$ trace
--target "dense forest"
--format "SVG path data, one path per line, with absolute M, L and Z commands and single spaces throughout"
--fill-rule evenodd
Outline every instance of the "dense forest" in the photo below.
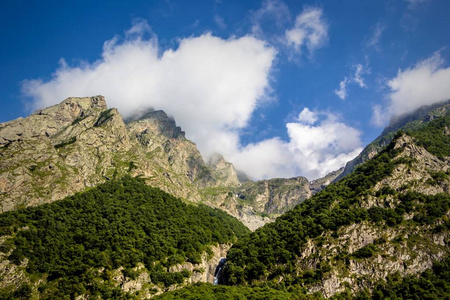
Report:
M 334 300 L 342 300 L 347 299 L 366 300 L 371 299 L 375 300 L 392 299 L 419 299 L 424 300 L 449 299 L 450 291 L 450 259 L 448 258 L 442 262 L 438 262 L 433 265 L 433 268 L 424 272 L 418 276 L 410 276 L 402 277 L 398 275 L 389 276 L 386 282 L 379 282 L 375 287 L 373 291 L 362 291 L 355 295 L 353 295 L 348 291 L 333 296 L 327 299 Z M 171 300 L 178 299 L 193 300 L 197 299 L 214 300 L 239 299 L 245 300 L 274 299 L 280 300 L 287 299 L 326 299 L 319 293 L 311 294 L 307 294 L 306 290 L 299 285 L 294 285 L 288 286 L 271 282 L 266 282 L 252 287 L 246 286 L 215 286 L 208 284 L 201 283 L 172 292 L 168 292 L 154 298 L 156 300 Z
M 383 228 L 400 226 L 410 228 L 425 225 L 437 232 L 448 231 L 450 227 L 450 220 L 445 216 L 450 208 L 450 195 L 446 193 L 431 195 L 410 191 L 408 186 L 404 186 L 398 191 L 387 186 L 374 193 L 373 188 L 378 182 L 392 174 L 393 170 L 400 165 L 413 166 L 414 158 L 396 156 L 403 150 L 395 146 L 396 140 L 406 133 L 399 132 L 389 146 L 371 160 L 360 166 L 352 173 L 336 183 L 329 186 L 319 193 L 280 217 L 273 223 L 269 224 L 238 241 L 228 252 L 224 273 L 224 283 L 228 285 L 247 285 L 258 284 L 263 281 L 281 281 L 285 286 L 307 286 L 321 281 L 331 269 L 330 264 L 323 262 L 318 264 L 314 270 L 299 271 L 295 263 L 301 255 L 307 240 L 316 239 L 326 232 L 336 235 L 340 227 L 365 222 Z M 446 116 L 432 121 L 419 129 L 408 133 L 417 143 L 442 160 L 450 155 L 449 136 L 443 133 L 450 127 L 450 117 Z M 385 240 L 379 240 L 352 253 L 343 253 L 332 259 L 346 262 L 350 259 L 363 259 L 372 257 L 378 250 L 377 243 L 385 243 Z M 361 206 L 361 201 L 369 196 L 383 199 L 389 196 L 397 205 L 374 206 L 368 209 Z M 435 184 L 448 179 L 448 172 L 433 172 L 426 184 Z M 406 215 L 413 215 L 413 218 L 405 218 Z M 382 290 L 375 293 L 386 293 Z
M 168 286 L 174 283 L 181 283 L 190 273 L 185 271 L 172 273 L 166 272 L 169 266 L 185 262 L 200 263 L 202 252 L 211 252 L 209 246 L 213 244 L 234 242 L 240 237 L 248 233 L 248 229 L 235 219 L 222 211 L 202 205 L 196 206 L 188 204 L 158 189 L 147 186 L 142 179 L 126 177 L 119 180 L 108 182 L 84 192 L 50 204 L 0 214 L 0 235 L 8 238 L 1 246 L 0 252 L 9 254 L 8 259 L 18 265 L 27 258 L 26 272 L 33 278 L 38 279 L 46 277 L 48 282 L 39 285 L 38 290 L 44 298 L 61 299 L 68 295 L 72 297 L 86 293 L 90 295 L 100 295 L 104 298 L 123 297 L 121 290 L 107 285 L 111 270 L 123 267 L 123 273 L 129 277 L 136 276 L 132 269 L 138 263 L 143 263 L 150 274 L 152 283 Z M 28 287 L 24 286 L 15 293 L 26 293 Z M 14 295 L 3 290 L 3 297 Z
M 188 204 L 158 189 L 147 186 L 143 179 L 127 177 L 111 181 L 53 203 L 0 214 L 0 254 L 26 273 L 27 279 L 18 287 L 0 290 L 0 299 L 28 299 L 37 293 L 41 299 L 74 299 L 80 295 L 104 299 L 139 299 L 139 292 L 127 295 L 113 279 L 117 270 L 128 278 L 134 279 L 141 275 L 137 265 L 143 265 L 148 273 L 148 280 L 164 289 L 174 284 L 181 283 L 191 275 L 189 271 L 169 272 L 169 267 L 186 262 L 199 263 L 203 253 L 211 254 L 210 245 L 234 243 L 227 256 L 227 261 L 221 277 L 223 285 L 217 286 L 201 283 L 160 295 L 154 299 L 324 299 L 320 292 L 308 294 L 308 288 L 322 281 L 335 265 L 321 259 L 314 268 L 302 269 L 297 265 L 307 242 L 313 240 L 320 242 L 326 234 L 338 240 L 338 230 L 349 225 L 365 223 L 381 229 L 393 231 L 400 227 L 411 230 L 422 226 L 433 233 L 448 232 L 450 228 L 450 197 L 448 193 L 427 194 L 414 191 L 407 185 L 395 189 L 388 185 L 378 189 L 374 187 L 401 166 L 414 167 L 414 158 L 398 155 L 404 150 L 395 143 L 406 134 L 443 162 L 450 156 L 450 116 L 443 116 L 412 130 L 400 131 L 386 148 L 343 179 L 331 185 L 277 219 L 252 233 L 237 220 L 222 211 L 205 206 Z M 344 292 L 333 295 L 330 299 L 416 299 L 450 299 L 450 258 L 446 255 L 439 261 L 435 261 L 433 267 L 417 276 L 402 277 L 400 273 L 394 273 L 355 294 L 349 286 Z M 342 251 L 331 260 L 338 265 L 348 265 L 350 260 L 361 261 L 378 255 L 386 239 L 380 238 L 352 252 Z M 425 184 L 432 186 L 448 182 L 449 170 L 430 172 Z M 366 208 L 361 202 L 372 196 L 383 203 Z M 409 246 L 410 241 L 398 240 L 398 244 Z M 156 292 L 147 284 L 146 291 Z
M 386 188 L 379 192 L 379 196 L 386 194 L 391 194 L 400 200 L 400 204 L 396 208 L 384 207 L 373 207 L 368 210 L 358 205 L 362 197 L 370 193 L 370 189 L 378 182 L 390 174 L 396 165 L 408 162 L 406 158 L 392 160 L 401 149 L 393 149 L 395 139 L 388 148 L 383 151 L 373 159 L 358 167 L 354 172 L 335 184 L 329 186 L 324 190 L 277 219 L 274 223 L 268 224 L 250 235 L 238 241 L 229 251 L 225 272 L 226 283 L 232 285 L 252 282 L 255 280 L 276 278 L 282 276 L 292 279 L 294 283 L 309 282 L 313 280 L 320 280 L 322 273 L 327 271 L 330 267 L 324 266 L 314 274 L 292 278 L 288 276 L 294 269 L 295 260 L 301 253 L 302 247 L 308 239 L 315 238 L 327 230 L 336 231 L 339 227 L 365 221 L 376 222 L 383 222 L 388 226 L 394 226 L 403 222 L 414 222 L 418 224 L 428 224 L 447 213 L 450 207 L 450 194 L 427 195 L 411 192 L 400 194 L 391 189 Z M 405 221 L 403 215 L 414 210 L 420 213 L 412 220 Z M 450 224 L 448 220 L 442 226 L 449 229 Z M 444 172 L 438 176 L 450 176 Z M 371 249 L 365 249 L 367 253 Z

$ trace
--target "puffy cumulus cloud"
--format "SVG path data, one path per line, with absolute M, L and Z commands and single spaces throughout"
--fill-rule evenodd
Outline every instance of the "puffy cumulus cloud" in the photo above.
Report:
M 238 139 L 238 129 L 245 127 L 258 102 L 266 97 L 269 86 L 269 74 L 277 52 L 262 41 L 250 36 L 236 38 L 222 39 L 207 33 L 200 36 L 180 39 L 178 48 L 161 51 L 158 46 L 157 38 L 150 33 L 148 40 L 143 37 L 149 33 L 149 28 L 146 22 L 140 21 L 127 31 L 125 39 L 121 40 L 117 37 L 105 42 L 101 59 L 91 64 L 85 63 L 75 66 L 68 66 L 63 60 L 49 81 L 30 80 L 23 83 L 23 92 L 33 99 L 33 108 L 44 107 L 57 103 L 70 96 L 87 96 L 101 94 L 105 96 L 110 107 L 117 107 L 122 114 L 127 117 L 151 107 L 165 110 L 168 114 L 173 115 L 187 133 L 188 137 L 196 142 L 200 150 L 206 155 L 221 148 L 230 152 Z
M 308 124 L 314 124 L 318 119 L 317 113 L 311 111 L 307 108 L 304 108 L 300 114 L 299 115 L 298 120 L 301 122 Z
M 382 126 L 393 117 L 405 114 L 410 113 L 424 105 L 429 105 L 450 99 L 450 67 L 443 67 L 444 62 L 439 52 L 435 52 L 431 57 L 420 62 L 414 66 L 405 70 L 399 70 L 396 77 L 388 81 L 387 84 L 391 91 L 388 96 L 388 102 L 385 108 L 378 106 L 374 107 L 374 111 L 372 121 L 376 124 Z
M 318 112 L 313 112 L 306 108 L 300 113 L 296 122 L 290 122 L 286 124 L 289 140 L 283 141 L 277 138 L 266 140 L 262 142 L 246 146 L 233 156 L 232 160 L 238 168 L 245 170 L 250 176 L 260 178 L 295 176 L 300 174 L 310 179 L 318 178 L 345 165 L 345 163 L 358 155 L 362 151 L 360 138 L 361 132 L 339 121 L 335 115 Z M 322 120 L 318 119 L 322 115 Z
M 278 177 L 291 177 L 300 175 L 307 176 L 307 174 L 299 173 L 299 169 L 292 160 L 292 156 L 287 143 L 278 138 L 272 138 L 256 143 L 252 143 L 229 155 L 226 158 L 230 160 L 237 168 L 246 172 L 246 174 L 255 179 L 266 179 Z
M 255 37 L 247 36 L 236 38 L 222 39 L 207 33 L 200 36 L 180 39 L 177 48 L 164 50 L 160 49 L 157 39 L 146 22 L 141 20 L 125 33 L 125 38 L 116 37 L 105 42 L 101 58 L 94 62 L 70 66 L 62 59 L 59 67 L 48 81 L 37 79 L 23 82 L 24 94 L 31 97 L 34 108 L 43 107 L 55 104 L 70 96 L 88 96 L 101 94 L 106 97 L 109 107 L 117 107 L 124 117 L 141 113 L 149 108 L 162 109 L 175 118 L 177 122 L 186 132 L 187 137 L 195 142 L 206 159 L 213 152 L 221 153 L 238 168 L 246 172 L 255 179 L 304 175 L 311 179 L 321 176 L 342 166 L 348 160 L 354 157 L 360 149 L 359 132 L 338 121 L 334 115 L 311 111 L 305 108 L 294 122 L 286 124 L 289 141 L 284 141 L 277 137 L 242 146 L 240 135 L 259 103 L 270 96 L 270 73 L 277 53 L 275 49 Z
M 323 176 L 332 171 L 342 167 L 345 163 L 358 155 L 362 149 L 359 131 L 345 124 L 338 121 L 334 115 L 327 115 L 326 119 L 317 124 L 299 123 L 287 123 L 288 134 L 290 138 L 289 149 L 293 156 L 293 160 L 297 163 L 297 167 L 310 178 L 315 178 Z
M 296 17 L 295 24 L 293 28 L 285 31 L 285 36 L 287 44 L 293 48 L 297 52 L 301 52 L 303 47 L 307 48 L 311 56 L 316 49 L 325 46 L 328 41 L 328 26 L 323 16 L 323 12 L 321 8 L 313 7 L 307 7 Z

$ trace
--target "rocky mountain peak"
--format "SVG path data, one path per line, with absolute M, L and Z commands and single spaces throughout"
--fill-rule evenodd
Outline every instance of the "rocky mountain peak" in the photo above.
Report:
M 38 110 L 26 118 L 21 118 L 0 124 L 0 147 L 7 145 L 12 142 L 34 137 L 50 137 L 54 135 L 63 127 L 69 126 L 71 123 L 79 121 L 107 108 L 105 100 L 103 96 L 96 96 L 92 97 L 74 97 L 68 98 L 61 103 L 44 109 Z
M 231 186 L 236 186 L 240 184 L 239 178 L 237 173 L 232 163 L 227 162 L 221 154 L 215 153 L 210 156 L 210 157 L 206 165 L 211 169 L 213 177 L 217 179 L 222 185 Z
M 149 129 L 153 131 L 153 133 L 158 135 L 162 135 L 168 138 L 185 138 L 185 132 L 177 125 L 175 120 L 167 115 L 164 111 L 160 110 L 152 110 L 154 109 L 148 111 L 143 115 L 137 119 L 133 119 L 132 122 L 146 123 Z
M 238 185 L 239 181 L 232 165 L 223 161 L 213 170 L 206 165 L 195 144 L 185 138 L 184 133 L 174 120 L 162 110 L 150 110 L 137 119 L 125 123 L 117 108 L 108 109 L 103 95 L 94 97 L 68 98 L 59 104 L 38 111 L 27 117 L 0 124 L 0 210 L 5 211 L 27 206 L 51 202 L 114 178 L 119 178 L 127 174 L 145 178 L 148 184 L 159 187 L 174 195 L 194 202 L 200 200 L 198 189 L 221 185 Z
M 43 109 L 38 110 L 33 113 L 32 116 L 46 116 L 50 117 L 55 121 L 61 124 L 73 122 L 76 119 L 85 117 L 99 111 L 108 109 L 104 96 L 98 95 L 99 96 L 87 97 L 70 97 L 66 99 L 62 102 L 56 105 Z

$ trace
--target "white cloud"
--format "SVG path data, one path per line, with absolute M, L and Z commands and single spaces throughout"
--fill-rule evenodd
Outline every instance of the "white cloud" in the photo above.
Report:
M 381 38 L 383 31 L 387 28 L 386 25 L 383 24 L 378 22 L 372 29 L 372 33 L 366 44 L 369 47 L 371 47 L 378 51 L 380 50 L 379 47 L 379 42 Z
M 382 127 L 388 124 L 391 117 L 391 115 L 389 114 L 387 109 L 380 105 L 374 105 L 373 108 L 371 122 L 374 125 Z
M 362 77 L 363 74 L 369 73 L 369 71 L 365 69 L 364 68 L 361 64 L 357 64 L 355 67 L 355 74 L 353 80 L 355 82 L 362 88 L 365 88 L 366 86 L 366 85 L 363 78 Z
M 307 48 L 311 56 L 316 49 L 325 46 L 328 41 L 328 26 L 324 18 L 322 9 L 315 7 L 306 7 L 296 18 L 295 24 L 293 28 L 285 31 L 285 36 L 287 44 L 293 48 L 296 52 L 301 53 L 303 46 Z
M 394 116 L 398 116 L 409 113 L 425 105 L 430 105 L 442 101 L 450 99 L 450 67 L 443 67 L 444 62 L 439 53 L 435 52 L 431 57 L 420 62 L 414 66 L 403 71 L 399 70 L 396 77 L 388 81 L 387 84 L 391 91 L 388 97 L 388 103 L 385 109 L 378 107 L 374 108 L 373 122 L 381 126 L 385 125 L 387 120 Z M 380 118 L 379 115 L 384 115 L 384 118 Z
M 347 96 L 347 85 L 349 81 L 347 77 L 345 77 L 344 80 L 340 81 L 339 85 L 339 89 L 334 91 L 334 92 L 340 99 L 345 100 Z
M 101 59 L 92 63 L 70 66 L 63 60 L 48 82 L 38 79 L 23 82 L 24 94 L 31 97 L 34 108 L 45 107 L 55 104 L 70 96 L 88 96 L 100 94 L 105 96 L 109 107 L 117 107 L 123 116 L 127 117 L 149 108 L 162 109 L 173 116 L 186 133 L 187 137 L 195 142 L 205 157 L 214 152 L 222 153 L 226 158 L 255 179 L 304 175 L 312 179 L 338 168 L 355 155 L 360 144 L 358 131 L 338 121 L 331 115 L 325 115 L 325 119 L 318 123 L 321 113 L 313 112 L 306 108 L 300 113 L 297 121 L 286 124 L 289 141 L 273 138 L 245 146 L 241 145 L 240 133 L 245 128 L 257 105 L 266 98 L 270 97 L 270 74 L 276 54 L 276 50 L 257 38 L 250 36 L 222 39 L 207 33 L 200 36 L 180 39 L 177 49 L 160 49 L 155 35 L 151 33 L 147 23 L 141 20 L 126 32 L 124 39 L 117 37 L 105 42 Z
M 370 69 L 368 69 L 362 65 L 361 64 L 357 64 L 353 67 L 355 68 L 355 72 L 353 76 L 350 76 L 350 79 L 346 77 L 339 83 L 339 89 L 333 91 L 340 99 L 344 100 L 347 98 L 348 94 L 347 89 L 347 85 L 350 83 L 354 83 L 358 84 L 361 88 L 366 88 L 367 86 L 362 76 L 365 74 L 370 74 Z
M 349 160 L 355 157 L 362 150 L 359 131 L 340 122 L 336 121 L 335 116 L 331 115 L 317 125 L 297 123 L 288 123 L 287 126 L 290 139 L 289 148 L 294 156 L 294 161 L 298 162 L 298 167 L 306 174 L 313 178 L 322 176 L 332 170 L 335 170 L 342 166 Z
M 306 108 L 305 107 L 299 115 L 298 120 L 301 122 L 308 124 L 314 124 L 318 119 L 317 113 L 315 113 Z
M 200 36 L 181 39 L 178 48 L 161 51 L 155 38 L 142 39 L 143 29 L 148 27 L 140 21 L 127 32 L 127 38 L 120 43 L 118 36 L 105 43 L 101 59 L 91 64 L 85 62 L 79 66 L 68 66 L 63 60 L 49 81 L 35 80 L 26 81 L 23 85 L 23 92 L 33 99 L 34 108 L 47 106 L 57 103 L 70 96 L 86 96 L 100 94 L 105 95 L 110 107 L 117 107 L 125 117 L 147 108 L 152 107 L 165 110 L 168 114 L 173 115 L 187 133 L 188 137 L 196 142 L 199 148 L 204 154 L 230 147 L 224 136 L 231 137 L 238 141 L 237 130 L 246 126 L 249 119 L 258 102 L 266 98 L 269 85 L 269 73 L 277 52 L 262 41 L 250 36 L 224 40 L 207 33 Z M 133 37 L 128 39 L 129 33 L 133 33 Z
M 317 112 L 312 112 L 306 107 L 299 115 L 298 122 L 291 122 L 286 124 L 289 141 L 283 141 L 277 138 L 266 140 L 262 142 L 248 145 L 232 157 L 232 161 L 239 167 L 243 168 L 250 176 L 262 175 L 262 178 L 294 176 L 301 174 L 310 179 L 321 177 L 332 171 L 344 166 L 346 162 L 357 156 L 362 151 L 359 131 L 339 121 L 336 115 Z M 319 123 L 319 115 L 325 116 Z

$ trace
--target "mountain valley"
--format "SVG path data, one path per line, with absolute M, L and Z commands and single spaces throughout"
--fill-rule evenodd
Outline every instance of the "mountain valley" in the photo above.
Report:
M 11 299 L 145 299 L 154 297 L 158 299 L 360 299 L 407 298 L 416 293 L 423 295 L 430 293 L 429 299 L 449 297 L 450 185 L 450 101 L 423 108 L 394 122 L 356 158 L 345 167 L 313 181 L 300 177 L 253 181 L 218 153 L 206 160 L 173 119 L 161 110 L 149 110 L 137 117 L 124 120 L 117 109 L 107 107 L 104 96 L 69 98 L 57 105 L 38 111 L 27 117 L 0 124 L 0 298 Z M 224 267 L 218 272 L 217 265 L 226 256 Z M 214 278 L 220 284 L 213 287 Z

